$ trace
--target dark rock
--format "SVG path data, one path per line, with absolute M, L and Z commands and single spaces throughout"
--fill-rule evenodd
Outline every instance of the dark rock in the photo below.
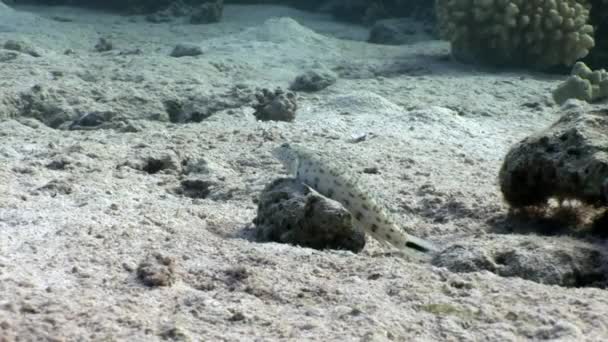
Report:
M 310 70 L 296 77 L 294 81 L 290 86 L 290 90 L 299 91 L 306 91 L 310 92 L 317 91 L 324 89 L 333 84 L 337 81 L 337 76 L 333 73 L 329 71 L 314 70 Z
M 102 112 L 96 111 L 94 112 L 90 112 L 83 115 L 72 123 L 69 128 L 73 130 L 82 128 L 91 127 L 96 127 L 108 122 L 117 115 L 116 113 L 111 111 L 104 111 Z
M 159 152 L 144 156 L 138 156 L 134 159 L 130 159 L 122 164 L 119 165 L 119 167 L 125 166 L 151 174 L 164 173 L 164 174 L 175 173 L 181 171 L 181 164 L 175 154 L 166 152 L 159 151 Z
M 96 52 L 104 52 L 109 51 L 113 49 L 113 45 L 111 41 L 109 39 L 102 37 L 101 36 L 98 41 L 94 48 Z
M 549 199 L 576 199 L 588 204 L 605 205 L 608 201 L 608 129 L 608 108 L 600 109 L 585 113 L 578 107 L 566 109 L 566 113 L 555 123 L 546 130 L 525 139 L 511 148 L 504 160 L 499 176 L 500 186 L 505 199 L 512 207 L 545 206 Z
M 336 18 L 340 20 L 370 24 L 380 19 L 396 17 L 414 17 L 420 19 L 427 19 L 433 15 L 429 14 L 433 11 L 434 2 L 426 0 L 410 0 L 406 1 L 400 0 L 330 0 L 324 7 L 325 11 L 329 12 Z
M 417 42 L 432 39 L 431 35 L 428 33 L 432 32 L 432 28 L 426 27 L 423 22 L 413 20 L 409 18 L 400 18 L 398 19 L 390 19 L 380 20 L 375 23 L 370 31 L 369 39 L 367 40 L 371 43 L 390 45 L 399 45 L 416 43 Z
M 163 102 L 170 121 L 174 123 L 197 122 L 201 122 L 217 112 L 229 109 L 240 108 L 251 103 L 255 98 L 253 90 L 243 86 L 236 85 L 226 92 L 215 94 L 203 94 L 199 92 L 195 92 L 182 94 L 182 98 L 164 100 Z
M 69 195 L 73 193 L 73 186 L 72 182 L 61 180 L 57 180 L 55 179 L 40 187 L 35 190 L 34 193 L 43 192 L 48 193 L 51 197 L 55 197 L 59 194 L 64 195 Z
M 339 249 L 360 252 L 365 247 L 365 234 L 352 226 L 351 215 L 341 204 L 312 191 L 307 187 L 293 179 L 278 179 L 267 186 L 261 195 L 258 206 L 258 212 L 255 221 L 257 238 L 261 241 L 270 241 L 293 244 L 318 249 Z
M 137 269 L 137 277 L 144 285 L 152 287 L 163 286 L 171 286 L 176 280 L 175 263 L 175 259 L 170 257 L 164 256 L 158 253 L 150 256 L 139 265 Z
M 220 21 L 223 13 L 223 0 L 215 0 L 217 1 L 201 4 L 193 9 L 193 12 L 190 18 L 190 24 L 204 24 L 215 23 Z
M 20 93 L 17 99 L 18 116 L 32 117 L 37 119 L 44 123 L 48 126 L 56 129 L 64 123 L 73 121 L 73 109 L 69 104 L 61 90 L 56 88 L 46 88 L 41 85 L 34 85 L 31 88 Z
M 203 51 L 201 47 L 197 45 L 188 43 L 178 43 L 174 48 L 170 54 L 170 56 L 175 57 L 193 56 L 197 56 L 203 54 Z
M 23 41 L 13 40 L 7 40 L 3 45 L 3 49 L 8 50 L 14 51 L 22 53 L 27 54 L 33 57 L 40 57 L 43 55 L 36 48 L 32 46 L 28 43 Z
M 16 59 L 19 57 L 19 53 L 12 51 L 0 51 L 0 62 L 8 62 Z
M 156 7 L 152 7 L 152 10 L 157 11 L 146 15 L 146 20 L 150 22 L 156 23 L 171 22 L 174 18 L 186 16 L 188 13 L 192 11 L 192 8 L 184 3 L 183 1 L 173 1 L 167 5 L 163 8 Z M 150 10 L 143 10 L 144 13 Z
M 149 22 L 154 23 L 164 23 L 171 22 L 174 18 L 166 12 L 164 11 L 160 11 L 150 14 L 146 15 L 145 19 Z
M 504 235 L 494 237 L 487 242 L 458 243 L 443 250 L 433 258 L 433 265 L 447 268 L 451 271 L 461 273 L 488 271 L 504 277 L 517 277 L 543 284 L 570 287 L 604 287 L 608 285 L 606 274 L 606 263 L 608 255 L 598 246 L 594 246 L 587 243 L 567 238 L 543 238 L 536 236 L 528 236 L 516 237 Z
M 7 3 L 22 3 L 48 5 L 58 5 L 79 6 L 97 8 L 118 11 L 129 14 L 148 14 L 169 9 L 172 10 L 177 9 L 181 12 L 188 12 L 185 14 L 181 14 L 178 16 L 184 16 L 188 14 L 193 6 L 197 6 L 202 3 L 215 2 L 217 0 L 156 0 L 152 1 L 148 0 L 88 0 L 84 1 L 68 0 L 3 0 Z M 230 0 L 229 3 L 236 4 L 279 4 L 291 6 L 302 9 L 309 10 L 317 9 L 321 3 L 327 0 L 308 0 L 304 1 L 300 0 Z M 0 2 L 1 7 L 3 2 Z
M 297 108 L 297 106 L 295 94 L 290 92 L 284 92 L 282 89 L 278 88 L 273 92 L 267 89 L 263 89 L 255 95 L 258 102 L 253 106 L 255 110 L 254 115 L 258 120 L 267 121 L 294 121 Z
M 202 199 L 207 198 L 211 192 L 211 189 L 218 185 L 214 182 L 210 181 L 201 179 L 186 179 L 181 181 L 181 186 L 177 192 L 191 198 L 198 198 Z

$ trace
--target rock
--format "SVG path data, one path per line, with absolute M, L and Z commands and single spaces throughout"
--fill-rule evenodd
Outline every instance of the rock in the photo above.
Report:
M 337 19 L 346 21 L 371 24 L 375 21 L 383 18 L 411 16 L 418 18 L 424 18 L 433 17 L 434 1 L 422 0 L 410 0 L 406 1 L 402 0 L 327 0 L 321 7 L 322 11 L 331 13 Z
M 102 37 L 98 39 L 98 41 L 94 47 L 95 51 L 100 52 L 104 52 L 109 51 L 113 49 L 113 45 L 111 41 L 109 39 Z
M 61 90 L 56 88 L 47 88 L 37 84 L 19 94 L 17 101 L 18 115 L 23 116 L 36 118 L 50 127 L 57 128 L 65 122 L 72 122 L 74 110 L 69 104 Z
M 120 167 L 125 166 L 151 174 L 155 174 L 159 173 L 170 174 L 179 173 L 181 170 L 181 165 L 179 159 L 173 151 L 169 152 L 158 151 L 144 156 L 139 155 L 118 166 Z
M 267 89 L 263 89 L 255 95 L 258 103 L 252 106 L 255 110 L 254 115 L 258 120 L 267 121 L 273 120 L 274 121 L 294 121 L 297 108 L 297 106 L 295 94 L 290 92 L 284 92 L 282 89 L 278 88 L 273 92 Z
M 498 235 L 487 241 L 460 242 L 449 247 L 438 253 L 432 260 L 433 265 L 439 267 L 445 267 L 453 272 L 462 273 L 488 271 L 504 277 L 517 277 L 543 284 L 570 287 L 603 287 L 607 285 L 606 268 L 607 254 L 602 248 L 580 241 L 568 238 L 543 237 L 535 236 L 520 236 Z
M 153 23 L 165 23 L 170 22 L 174 19 L 173 18 L 170 14 L 165 11 L 157 11 L 159 12 L 152 13 L 145 16 L 146 21 Z
M 189 342 L 194 340 L 185 330 L 179 327 L 175 326 L 174 327 L 170 327 L 165 329 L 158 335 L 164 340 L 176 341 L 185 342 Z
M 192 198 L 197 198 L 202 199 L 207 198 L 212 191 L 213 188 L 219 186 L 215 182 L 202 179 L 185 179 L 180 182 L 180 188 L 176 189 L 176 193 Z
M 511 148 L 505 158 L 499 174 L 500 186 L 505 199 L 512 207 L 545 206 L 549 198 L 566 199 L 577 199 L 584 203 L 606 205 L 608 192 L 608 111 L 608 107 L 584 113 L 580 107 L 564 108 L 565 113 L 557 122 L 542 132 L 526 138 Z
M 326 4 L 324 6 L 326 11 L 329 11 L 336 19 L 352 22 L 364 22 L 368 23 L 383 15 L 377 12 L 379 8 L 372 1 L 364 0 L 331 0 Z
M 175 258 L 164 256 L 156 252 L 155 254 L 150 256 L 139 265 L 137 269 L 137 277 L 144 285 L 152 287 L 163 286 L 171 286 L 176 281 L 175 262 Z
M 33 57 L 41 57 L 42 55 L 40 51 L 36 48 L 32 46 L 28 43 L 24 41 L 11 40 L 7 40 L 3 45 L 3 49 L 8 50 L 24 53 L 29 55 Z
M 174 48 L 170 54 L 170 56 L 178 58 L 180 57 L 189 56 L 197 56 L 203 54 L 203 51 L 201 47 L 197 45 L 189 43 L 178 43 Z
M 390 19 L 380 20 L 375 23 L 370 31 L 368 42 L 376 44 L 397 45 L 409 44 L 425 40 L 431 39 L 429 33 L 432 29 L 423 27 L 424 23 L 407 18 L 400 18 L 396 19 Z
M 295 79 L 290 86 L 290 90 L 297 91 L 303 91 L 312 92 L 321 90 L 333 84 L 337 81 L 337 75 L 330 71 L 318 70 L 309 70 L 298 76 Z
M 110 121 L 115 117 L 116 117 L 116 113 L 112 111 L 92 111 L 84 114 L 70 124 L 69 129 L 73 130 L 90 127 L 89 128 L 101 126 L 101 125 Z
M 170 121 L 174 123 L 197 122 L 201 122 L 216 113 L 224 110 L 240 108 L 249 104 L 255 100 L 254 90 L 244 86 L 236 85 L 224 93 L 210 94 L 201 93 L 196 91 L 180 94 L 180 98 L 167 99 L 162 101 Z
M 356 253 L 362 250 L 365 245 L 365 234 L 352 226 L 351 215 L 341 204 L 312 191 L 307 187 L 293 179 L 278 179 L 267 186 L 262 193 L 259 201 L 257 216 L 254 221 L 256 225 L 256 236 L 261 241 L 271 241 L 296 245 L 319 249 L 334 249 L 349 250 Z
M 177 17 L 181 17 L 185 16 L 192 11 L 192 8 L 181 1 L 170 2 L 164 9 L 157 10 L 156 12 L 149 14 L 145 17 L 147 21 L 154 23 L 161 23 L 173 21 L 172 20 Z
M 217 0 L 215 1 L 201 4 L 193 9 L 193 12 L 190 18 L 190 24 L 204 24 L 215 23 L 220 21 L 223 13 L 223 0 Z
M 19 57 L 19 53 L 12 51 L 0 51 L 0 62 L 8 62 L 16 59 Z

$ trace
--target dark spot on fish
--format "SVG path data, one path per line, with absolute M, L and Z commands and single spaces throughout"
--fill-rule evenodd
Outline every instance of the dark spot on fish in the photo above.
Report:
M 348 199 L 344 199 L 343 202 L 344 205 L 346 206 L 350 206 L 350 201 Z
M 342 186 L 342 183 L 339 181 L 335 179 L 334 179 L 333 183 L 338 186 Z
M 355 219 L 360 221 L 365 216 L 359 211 L 358 211 L 355 216 Z
M 426 248 L 410 241 L 407 241 L 405 244 L 406 247 L 414 249 L 421 252 L 427 252 L 430 250 Z
M 355 198 L 355 195 L 351 192 L 348 193 L 348 194 L 351 198 Z
M 332 197 L 334 195 L 334 191 L 333 188 L 329 188 L 327 191 L 327 195 L 328 197 Z
M 369 207 L 365 204 L 363 204 L 362 207 L 364 210 L 369 211 Z
M 377 231 L 378 227 L 377 225 L 373 224 L 372 224 L 370 228 L 371 228 L 371 231 L 375 233 Z
M 391 234 L 387 233 L 386 235 L 385 233 L 385 236 L 389 241 L 393 239 L 392 238 Z
M 323 170 L 321 167 L 321 170 L 320 168 L 318 172 L 321 174 L 325 174 L 324 168 Z

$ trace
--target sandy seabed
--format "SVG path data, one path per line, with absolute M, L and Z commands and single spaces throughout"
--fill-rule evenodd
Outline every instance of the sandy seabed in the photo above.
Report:
M 601 341 L 608 339 L 608 292 L 589 283 L 567 281 L 580 275 L 581 250 L 603 261 L 605 247 L 600 240 L 533 234 L 509 219 L 496 180 L 503 156 L 514 143 L 554 122 L 560 115 L 549 94 L 564 77 L 520 71 L 496 71 L 451 62 L 448 43 L 426 38 L 401 47 L 366 44 L 367 28 L 333 22 L 330 17 L 273 6 L 227 6 L 222 23 L 196 26 L 180 22 L 153 24 L 140 18 L 62 7 L 18 7 L 16 11 L 0 5 L 0 42 L 17 39 L 31 49 L 19 53 L 0 48 L 0 341 L 42 341 L 113 340 L 272 341 L 276 340 L 357 341 L 520 341 L 524 340 Z M 259 193 L 269 182 L 286 174 L 269 151 L 287 140 L 345 159 L 353 171 L 374 167 L 378 173 L 361 175 L 373 197 L 386 206 L 405 230 L 438 244 L 445 252 L 439 259 L 452 267 L 439 267 L 436 260 L 411 260 L 390 254 L 371 239 L 363 252 L 321 251 L 273 243 L 258 243 L 251 237 Z M 297 92 L 298 110 L 295 122 L 257 122 L 246 98 L 258 88 L 286 87 L 303 71 L 322 68 L 335 71 L 338 83 L 316 93 Z M 116 129 L 60 130 L 33 118 L 44 112 L 73 117 L 92 111 L 117 113 L 125 124 Z M 211 116 L 197 123 L 170 123 L 166 104 L 193 101 Z M 195 199 L 177 191 L 188 176 L 206 181 L 206 195 Z M 168 55 L 177 43 L 194 43 L 203 49 L 201 56 L 176 58 Z M 150 268 L 159 286 L 146 286 L 140 279 L 142 266 Z M 94 51 L 100 36 L 111 40 L 115 48 L 106 52 Z

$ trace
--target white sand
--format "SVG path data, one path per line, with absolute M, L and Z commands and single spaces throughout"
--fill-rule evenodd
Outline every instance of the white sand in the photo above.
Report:
M 0 64 L 0 340 L 110 340 L 147 341 L 167 339 L 218 341 L 314 340 L 319 341 L 425 341 L 444 340 L 513 341 L 547 339 L 563 341 L 603 341 L 608 335 L 608 293 L 602 289 L 553 286 L 488 272 L 456 273 L 424 262 L 383 255 L 381 246 L 371 240 L 360 255 L 251 241 L 251 223 L 256 213 L 255 199 L 266 184 L 284 173 L 268 151 L 281 142 L 294 141 L 349 159 L 354 170 L 377 165 L 380 175 L 363 175 L 375 196 L 393 212 L 405 229 L 445 248 L 454 244 L 477 246 L 482 253 L 522 248 L 522 240 L 557 249 L 596 243 L 559 236 L 545 237 L 502 234 L 492 222 L 501 221 L 506 213 L 496 179 L 503 155 L 513 143 L 555 121 L 559 114 L 548 98 L 561 77 L 525 72 L 498 72 L 447 61 L 448 43 L 433 41 L 397 47 L 366 44 L 364 28 L 336 23 L 327 17 L 274 6 L 227 6 L 223 23 L 195 27 L 185 23 L 153 24 L 134 18 L 70 8 L 23 7 L 19 13 L 0 7 L 0 26 L 12 30 L 0 30 L 0 44 L 9 39 L 23 40 L 40 51 L 42 58 L 20 53 L 17 58 Z M 243 89 L 286 87 L 299 72 L 321 65 L 342 75 L 336 84 L 316 94 L 298 93 L 298 115 L 294 123 L 256 122 L 248 105 L 220 111 L 201 123 L 169 124 L 163 101 L 196 96 L 215 103 L 235 101 L 233 87 L 239 83 Z M 111 110 L 133 121 L 142 131 L 126 134 L 115 130 L 60 131 L 31 120 L 7 119 L 19 115 L 19 94 L 39 84 L 50 101 L 77 113 Z M 150 289 L 137 280 L 135 268 L 154 251 L 175 259 L 175 285 Z M 206 161 L 208 172 L 197 176 L 216 183 L 209 198 L 196 200 L 173 193 L 180 183 L 183 160 Z M 165 155 L 176 163 L 175 169 L 151 174 L 127 166 Z M 197 57 L 172 58 L 167 55 L 179 41 L 201 45 L 205 54 Z M 110 37 L 116 49 L 102 54 L 92 49 L 99 37 Z M 368 132 L 368 140 L 352 144 L 351 136 Z M 240 280 L 229 274 L 236 266 L 248 275 Z M 46 166 L 53 161 L 68 162 L 63 170 Z M 120 52 L 139 48 L 143 54 L 120 56 Z M 66 23 L 48 19 L 55 16 L 74 20 Z M 548 259 L 543 267 L 561 267 Z

